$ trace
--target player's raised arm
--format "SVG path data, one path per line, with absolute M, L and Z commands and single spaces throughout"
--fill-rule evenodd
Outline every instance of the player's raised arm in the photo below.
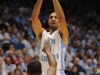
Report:
M 54 7 L 56 15 L 57 15 L 58 20 L 58 24 L 59 28 L 62 38 L 63 41 L 68 41 L 68 39 L 69 33 L 67 28 L 67 24 L 65 20 L 65 16 L 61 6 L 58 0 L 52 0 L 53 2 Z M 68 43 L 65 43 L 66 46 Z
M 36 37 L 37 37 L 39 42 L 40 42 L 41 37 L 43 30 L 39 19 L 38 18 L 40 10 L 43 0 L 37 0 L 37 1 L 32 12 L 32 17 L 31 15 L 32 21 L 32 26 L 34 33 L 35 31 Z
M 45 53 L 46 53 L 46 54 L 48 58 L 49 67 L 47 71 L 47 74 L 45 75 L 56 75 L 56 71 L 57 63 L 54 57 L 51 52 L 51 46 L 49 42 L 50 41 L 46 41 L 46 44 L 45 42 L 44 47 L 42 51 Z

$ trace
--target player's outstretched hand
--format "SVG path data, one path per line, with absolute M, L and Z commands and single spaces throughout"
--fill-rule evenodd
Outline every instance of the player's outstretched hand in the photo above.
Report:
M 45 54 L 46 53 L 51 52 L 51 46 L 49 40 L 44 43 L 44 46 L 42 50 Z

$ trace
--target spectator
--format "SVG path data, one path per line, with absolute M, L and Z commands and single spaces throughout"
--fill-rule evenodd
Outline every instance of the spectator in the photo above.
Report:
M 86 64 L 87 66 L 87 61 L 88 57 L 85 55 L 84 54 L 82 61 L 81 59 L 80 64 L 85 70 Z
M 10 44 L 9 46 L 9 50 L 15 51 L 15 48 L 13 44 Z
M 98 65 L 100 62 L 100 57 L 98 57 Z
M 26 47 L 25 46 L 22 42 L 23 38 L 21 35 L 19 38 L 19 42 L 15 44 L 14 45 L 16 50 L 19 49 L 21 50 Z
M 13 72 L 9 72 L 8 75 L 14 75 L 14 73 Z
M 98 64 L 97 67 L 98 72 L 100 73 L 100 64 Z
M 5 69 L 5 63 L 3 59 L 4 58 L 0 58 L 0 65 L 2 65 L 2 68 Z
M 15 62 L 16 64 L 24 62 L 23 61 L 23 60 L 21 56 L 21 51 L 20 50 L 16 50 L 15 53 L 15 58 L 14 56 Z
M 88 33 L 90 37 L 89 40 L 92 42 L 97 41 L 96 37 L 95 36 L 94 34 L 93 36 L 93 31 L 92 30 L 88 30 Z
M 5 68 L 4 65 L 3 67 L 4 63 L 2 59 L 0 59 L 0 74 L 3 75 L 7 75 L 6 70 L 5 72 Z
M 84 54 L 79 50 L 77 50 L 76 54 L 79 59 L 83 59 L 82 58 Z
M 95 54 L 96 60 L 99 56 L 100 58 L 100 48 L 98 48 L 96 52 L 96 56 Z
M 39 56 L 35 55 L 33 59 L 38 60 L 39 60 Z
M 36 49 L 36 44 L 35 40 L 32 44 L 31 42 L 32 49 L 30 49 L 28 50 L 28 54 L 32 57 L 36 56 L 34 55 L 39 55 L 39 50 Z
M 25 72 L 23 72 L 23 75 L 27 75 L 27 73 Z
M 20 69 L 15 69 L 14 71 L 14 75 L 22 75 L 22 73 Z
M 100 46 L 100 39 L 99 39 L 97 44 L 98 46 L 99 48 Z
M 69 44 L 67 48 L 67 51 L 65 57 L 66 55 L 66 63 L 72 61 L 72 57 L 75 55 L 70 44 Z
M 7 30 L 7 25 L 5 24 L 6 20 L 4 19 L 2 19 L 1 22 L 0 26 L 0 30 L 5 29 L 3 30 Z
M 15 48 L 13 44 L 9 44 L 9 48 L 8 49 L 5 53 L 5 56 L 8 56 L 8 53 L 10 50 L 15 51 Z
M 17 28 L 14 28 L 10 36 L 11 38 L 11 43 L 14 44 L 18 43 L 19 39 L 18 38 L 19 35 L 18 30 Z
M 14 18 L 16 22 L 23 24 L 21 25 L 24 26 L 25 26 L 26 21 L 23 15 L 21 14 L 23 13 L 19 13 L 19 15 Z
M 86 75 L 91 75 L 93 73 L 92 68 L 93 68 L 92 64 L 92 60 L 90 59 L 88 59 L 87 62 L 87 66 L 85 67 L 86 73 Z
M 8 34 L 11 34 L 12 32 L 12 26 L 8 26 L 7 29 Z
M 8 72 L 8 75 L 14 75 L 14 73 L 12 72 Z
M 4 51 L 1 47 L 0 50 L 0 57 L 4 58 L 5 56 L 4 55 Z
M 93 65 L 93 66 L 97 66 L 98 63 L 96 57 L 95 59 L 94 55 L 91 55 L 90 58 L 92 59 Z
M 77 41 L 76 45 L 77 46 L 73 49 L 76 54 L 77 50 L 80 50 L 83 54 L 85 52 L 83 48 L 82 50 L 82 45 L 80 41 Z
M 79 74 L 81 72 L 86 73 L 85 69 L 84 68 L 80 66 L 80 59 L 78 58 L 76 58 L 74 62 L 74 65 L 76 65 L 78 69 Z
M 16 69 L 20 69 L 23 73 L 22 69 L 22 66 L 20 62 L 19 64 L 16 64 Z
M 96 66 L 94 67 L 93 68 L 93 73 L 90 75 L 99 75 L 100 73 L 98 71 Z
M 79 75 L 78 70 L 79 69 L 75 66 L 73 66 L 71 72 L 67 75 Z
M 11 39 L 9 35 L 4 28 L 3 28 L 0 33 L 0 42 L 1 40 L 2 47 L 5 51 L 8 50 L 8 45 L 9 47 L 10 41 Z
M 25 28 L 24 26 L 25 31 L 29 34 L 28 35 L 32 36 L 33 35 L 32 30 L 31 23 L 29 19 L 27 19 L 26 24 Z
M 25 47 L 22 51 L 22 58 L 23 58 L 29 55 L 28 52 L 28 51 Z
M 10 71 L 14 71 L 16 68 L 15 64 L 11 64 L 11 60 L 8 56 L 5 61 L 6 65 L 5 63 L 5 68 L 7 75 Z
M 90 56 L 91 55 L 95 55 L 96 53 L 96 46 L 92 45 L 91 47 L 92 48 L 88 50 Z
M 22 67 L 22 71 L 25 72 L 27 69 L 27 64 L 28 64 L 30 60 L 30 56 L 26 56 L 24 57 L 24 61 L 25 62 L 21 63 Z
M 75 60 L 77 57 L 75 54 L 73 57 L 73 60 L 71 62 L 67 63 L 65 63 L 65 74 L 68 74 L 74 65 L 75 64 L 73 64 Z
M 5 56 L 5 61 L 6 59 L 8 57 L 11 59 L 11 64 L 16 64 L 14 57 L 14 51 L 10 50 L 8 51 L 8 55 L 6 58 Z
M 90 36 L 88 34 L 86 35 L 84 40 L 82 40 L 82 48 L 84 49 L 86 44 L 89 43 L 87 44 L 91 45 L 91 41 L 89 39 Z
M 5 71 L 2 67 L 2 64 L 0 67 L 0 74 L 3 75 L 7 75 Z
M 23 38 L 21 42 L 23 43 L 21 44 L 24 44 L 26 49 L 29 49 L 27 50 L 31 49 L 30 41 L 29 43 L 25 38 L 24 40 L 25 35 L 24 31 L 23 33 L 21 33 L 22 38 Z

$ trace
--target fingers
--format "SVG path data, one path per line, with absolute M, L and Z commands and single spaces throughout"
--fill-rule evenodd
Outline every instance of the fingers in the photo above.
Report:
M 49 52 L 51 52 L 51 49 L 50 40 L 46 40 L 44 44 L 44 46 L 42 50 L 44 53 Z
M 45 52 L 44 48 L 43 47 L 42 51 Z
M 44 48 L 41 50 L 45 53 L 46 53 L 46 49 Z
M 50 39 L 48 40 L 46 40 L 45 45 L 48 44 L 50 44 Z

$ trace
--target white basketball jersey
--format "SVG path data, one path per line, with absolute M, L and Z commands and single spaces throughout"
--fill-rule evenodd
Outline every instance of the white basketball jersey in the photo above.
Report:
M 47 70 L 49 66 L 48 61 L 46 54 L 42 51 L 44 44 L 45 41 L 49 39 L 50 41 L 51 47 L 51 51 L 57 62 L 57 74 L 55 75 L 60 75 L 60 70 L 62 69 L 61 62 L 61 37 L 58 29 L 57 31 L 56 31 L 52 34 L 51 34 L 45 30 L 44 30 L 42 34 L 41 42 L 40 55 L 40 61 L 42 65 L 42 74 L 46 74 Z

